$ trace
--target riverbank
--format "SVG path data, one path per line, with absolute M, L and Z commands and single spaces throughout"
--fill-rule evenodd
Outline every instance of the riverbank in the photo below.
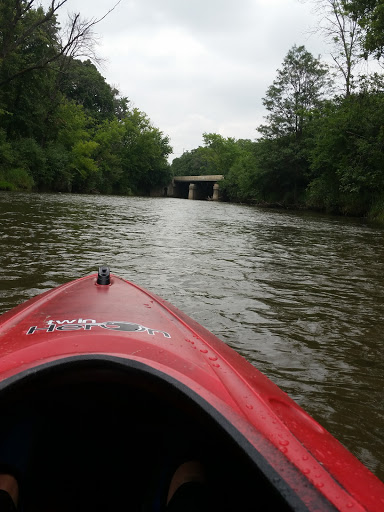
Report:
M 345 209 L 344 211 L 337 209 L 327 209 L 301 203 L 296 203 L 272 202 L 252 200 L 246 201 L 234 201 L 226 200 L 228 203 L 252 206 L 268 210 L 271 209 L 290 211 L 305 211 L 317 213 L 321 215 L 330 215 L 336 217 L 346 217 L 364 219 L 370 222 L 380 225 L 384 225 L 384 201 L 377 201 L 372 207 L 370 211 L 363 214 L 359 211 L 354 211 L 351 209 Z M 0 192 L 15 192 L 31 194 L 72 194 L 69 192 L 40 192 L 30 189 L 26 190 L 7 183 L 0 180 Z M 121 197 L 153 197 L 150 195 L 118 194 L 103 194 L 98 190 L 94 190 L 83 194 L 80 192 L 74 193 L 77 195 L 101 195 Z
M 269 202 L 265 201 L 251 200 L 252 201 L 241 202 L 231 201 L 236 204 L 243 204 L 253 206 L 264 209 L 281 210 L 297 212 L 304 211 L 316 213 L 323 215 L 328 215 L 336 217 L 346 217 L 366 220 L 373 223 L 377 223 L 379 225 L 384 225 L 384 201 L 377 201 L 368 212 L 362 213 L 361 210 L 354 210 L 351 208 L 347 208 L 343 210 L 337 209 L 329 209 L 322 207 L 310 205 L 303 203 L 299 203 Z

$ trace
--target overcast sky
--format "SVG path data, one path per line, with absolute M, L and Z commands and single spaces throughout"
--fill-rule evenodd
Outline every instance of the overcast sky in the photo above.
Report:
M 268 87 L 274 79 L 289 49 L 295 44 L 303 45 L 316 56 L 326 54 L 327 48 L 319 36 L 309 35 L 317 22 L 312 5 L 298 0 L 123 0 L 96 28 L 99 39 L 98 53 L 105 61 L 100 71 L 110 85 L 116 86 L 122 95 L 128 97 L 135 106 L 146 113 L 154 125 L 170 138 L 175 157 L 202 144 L 202 133 L 215 132 L 227 137 L 256 139 L 257 135 L 255 128 L 263 121 L 264 110 L 262 100 Z M 100 17 L 116 4 L 115 0 L 70 0 L 61 11 L 79 12 L 86 18 Z

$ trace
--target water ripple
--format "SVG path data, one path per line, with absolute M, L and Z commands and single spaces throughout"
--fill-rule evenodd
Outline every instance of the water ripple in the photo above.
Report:
M 384 402 L 381 397 L 384 384 L 384 231 L 360 221 L 303 213 L 291 213 L 220 203 L 162 199 L 61 195 L 32 195 L 0 193 L 1 229 L 0 261 L 3 277 L 0 283 L 0 313 L 30 297 L 64 282 L 94 271 L 102 263 L 109 264 L 114 272 L 147 288 L 167 299 L 215 333 L 244 356 L 285 390 L 340 440 L 380 477 L 384 480 Z

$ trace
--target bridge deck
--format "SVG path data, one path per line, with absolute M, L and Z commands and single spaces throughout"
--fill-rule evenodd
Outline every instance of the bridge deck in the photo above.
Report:
M 209 181 L 215 182 L 220 181 L 224 179 L 224 175 L 205 175 L 201 176 L 176 176 L 172 179 L 176 182 L 211 182 Z

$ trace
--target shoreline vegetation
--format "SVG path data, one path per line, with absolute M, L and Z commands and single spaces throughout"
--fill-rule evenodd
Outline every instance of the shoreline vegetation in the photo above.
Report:
M 70 35 L 67 39 L 57 20 L 57 12 L 67 0 L 53 1 L 47 10 L 31 1 L 4 0 L 0 5 L 0 190 L 13 191 L 92 193 L 130 195 L 146 195 L 169 184 L 173 176 L 222 174 L 226 177 L 220 185 L 224 200 L 268 207 L 315 210 L 333 214 L 364 217 L 384 224 L 384 75 L 376 73 L 368 76 L 359 74 L 357 66 L 371 55 L 381 62 L 384 45 L 384 24 L 378 2 L 359 0 L 312 0 L 324 8 L 329 22 L 342 19 L 343 23 L 330 31 L 323 26 L 323 32 L 332 39 L 335 69 L 331 69 L 319 59 L 314 58 L 303 46 L 293 46 L 288 52 L 263 100 L 267 113 L 264 124 L 258 127 L 256 140 L 227 138 L 215 133 L 203 133 L 203 144 L 168 163 L 172 150 L 168 136 L 152 124 L 147 114 L 134 107 L 129 99 L 120 95 L 118 90 L 108 84 L 97 68 L 93 30 L 98 20 L 85 21 L 78 14 L 69 18 Z
M 58 12 L 68 0 L 52 0 L 46 10 L 34 0 L 3 0 L 0 4 L 0 190 L 12 190 L 118 194 L 147 194 L 153 188 L 169 182 L 171 174 L 167 158 L 172 151 L 168 137 L 152 124 L 147 114 L 134 107 L 129 99 L 120 95 L 117 89 L 108 84 L 97 68 L 94 28 L 104 18 L 87 21 L 78 14 L 70 14 L 66 26 L 62 29 L 58 21 Z

